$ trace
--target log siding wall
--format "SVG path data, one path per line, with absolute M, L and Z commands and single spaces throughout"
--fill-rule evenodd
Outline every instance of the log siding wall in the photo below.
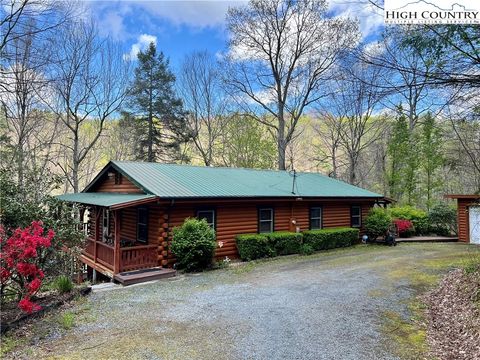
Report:
M 301 231 L 309 230 L 309 211 L 311 206 L 323 206 L 323 228 L 350 227 L 350 211 L 351 203 L 346 202 L 296 201 L 289 202 L 285 201 L 281 202 L 231 202 L 224 202 L 198 205 L 194 203 L 183 203 L 171 205 L 149 205 L 149 216 L 148 245 L 158 244 L 158 266 L 172 266 L 175 261 L 173 254 L 169 250 L 169 245 L 172 239 L 172 228 L 179 226 L 189 217 L 195 217 L 198 209 L 214 208 L 216 212 L 216 233 L 219 246 L 216 251 L 216 258 L 223 258 L 227 256 L 231 258 L 238 257 L 235 239 L 235 235 L 247 233 L 258 233 L 258 207 L 272 207 L 275 211 L 274 225 L 276 231 L 294 231 L 297 225 Z M 122 209 L 120 233 L 122 239 L 131 240 L 136 240 L 137 207 Z M 362 221 L 374 202 L 354 203 L 362 207 Z M 292 220 L 296 220 L 296 225 L 291 225 Z
M 470 229 L 469 228 L 469 217 L 468 208 L 472 200 L 468 199 L 458 199 L 457 217 L 458 231 L 458 235 L 459 241 L 465 242 L 469 242 Z
M 117 172 L 113 169 L 109 169 L 96 183 L 95 186 L 90 189 L 89 192 L 105 192 L 128 193 L 144 193 L 143 190 L 138 187 L 133 183 L 125 176 L 121 176 L 120 184 L 115 184 L 115 180 Z M 107 173 L 112 173 L 116 175 L 109 177 Z

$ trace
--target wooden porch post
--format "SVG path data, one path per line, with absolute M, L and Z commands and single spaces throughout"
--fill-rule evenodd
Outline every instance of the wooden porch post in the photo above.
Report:
M 119 210 L 115 210 L 114 213 L 114 274 L 116 274 L 120 272 L 120 256 L 121 258 L 120 249 L 120 217 Z
M 97 255 L 97 244 L 99 240 L 99 236 L 100 218 L 100 211 L 98 206 L 95 206 L 95 228 L 94 241 L 95 239 L 94 246 L 94 251 L 93 249 L 94 255 L 93 253 L 94 259 L 94 263 L 96 263 Z

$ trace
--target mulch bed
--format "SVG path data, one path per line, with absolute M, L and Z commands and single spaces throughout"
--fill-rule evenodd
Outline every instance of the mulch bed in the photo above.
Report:
M 425 295 L 424 299 L 427 306 L 427 339 L 432 357 L 442 360 L 480 360 L 480 272 L 468 274 L 461 269 L 457 269 L 447 274 L 438 287 Z
M 16 302 L 12 302 L 2 305 L 0 321 L 0 332 L 3 334 L 30 319 L 42 315 L 46 312 L 59 307 L 65 303 L 80 295 L 82 296 L 86 295 L 91 291 L 91 287 L 87 286 L 76 288 L 69 293 L 59 294 L 52 292 L 44 293 L 39 295 L 34 299 L 35 303 L 41 306 L 40 310 L 31 314 L 26 314 L 19 309 Z

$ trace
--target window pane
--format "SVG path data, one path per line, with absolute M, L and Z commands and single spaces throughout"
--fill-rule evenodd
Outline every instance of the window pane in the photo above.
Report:
M 272 226 L 272 222 L 270 221 L 261 221 L 259 225 L 259 232 L 262 233 L 268 233 L 273 231 Z
M 205 219 L 208 224 L 213 228 L 215 228 L 215 211 L 213 210 L 202 210 L 197 212 L 197 218 L 200 219 Z
M 207 211 L 198 211 L 197 214 L 197 218 L 200 219 L 205 219 L 208 224 L 212 226 L 214 225 L 214 212 L 213 210 L 209 210 Z
M 148 238 L 148 229 L 146 225 L 140 225 L 139 223 L 138 228 L 138 241 L 146 242 Z
M 272 210 L 270 209 L 260 209 L 260 220 L 273 220 L 272 217 Z
M 321 220 L 319 219 L 311 219 L 310 223 L 311 229 L 321 229 Z
M 360 216 L 360 207 L 358 206 L 354 206 L 350 209 L 352 209 L 352 216 Z
M 311 208 L 311 218 L 320 218 L 321 216 L 321 208 Z
M 358 216 L 354 217 L 352 217 L 351 222 L 352 226 L 357 227 L 359 227 L 361 225 L 360 221 L 360 217 Z
M 148 213 L 147 209 L 143 208 L 139 208 L 138 211 L 138 223 L 145 224 L 147 223 L 148 219 Z

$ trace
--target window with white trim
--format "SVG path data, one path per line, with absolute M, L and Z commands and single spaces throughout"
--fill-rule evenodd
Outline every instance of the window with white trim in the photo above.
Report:
M 258 211 L 258 232 L 261 233 L 269 233 L 274 231 L 274 212 L 273 208 L 260 208 Z
M 309 222 L 311 231 L 312 230 L 321 229 L 322 227 L 322 207 L 311 207 L 310 210 L 310 222 Z
M 351 227 L 361 227 L 361 221 L 362 223 L 361 214 L 361 206 L 356 205 L 352 205 L 354 206 L 351 206 Z
M 216 225 L 215 220 L 215 210 L 213 209 L 203 209 L 197 211 L 197 218 L 201 220 L 201 219 L 205 219 L 208 224 L 213 228 L 211 229 L 215 229 Z

